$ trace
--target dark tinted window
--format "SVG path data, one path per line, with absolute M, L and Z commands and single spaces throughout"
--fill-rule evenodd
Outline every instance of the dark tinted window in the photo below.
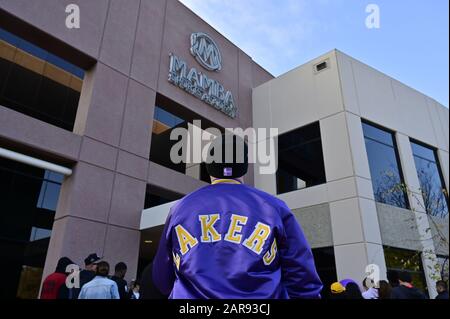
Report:
M 153 207 L 162 205 L 179 199 L 183 196 L 169 191 L 165 190 L 155 186 L 147 185 L 146 194 L 145 198 L 144 209 L 152 208 Z
M 0 105 L 4 106 L 62 128 L 72 131 L 75 120 L 84 74 L 83 70 L 44 50 L 0 28 Z
M 427 213 L 433 216 L 443 217 L 448 214 L 448 197 L 442 177 L 435 150 L 429 147 L 427 147 L 416 142 L 411 141 L 411 144 L 416 168 Z
M 172 130 L 178 128 L 188 128 L 188 122 L 167 111 L 162 106 L 155 106 L 154 118 L 153 121 L 152 136 L 150 156 L 150 160 L 165 167 L 166 167 L 184 174 L 186 171 L 186 164 L 182 162 L 180 163 L 173 163 L 170 158 L 170 150 L 178 141 L 171 140 L 170 137 Z
M 323 248 L 318 248 L 312 249 L 312 251 L 317 272 L 321 280 L 323 285 L 323 289 L 321 293 L 322 298 L 326 299 L 330 297 L 331 293 L 330 288 L 331 284 L 337 281 L 337 277 L 335 261 L 335 256 L 333 247 L 327 247 Z
M 326 182 L 322 147 L 321 140 L 319 123 L 315 123 L 281 135 L 278 137 L 278 170 L 276 175 L 277 181 L 277 193 L 280 194 L 296 190 L 321 184 Z
M 0 298 L 37 298 L 48 247 L 61 185 L 63 179 L 62 175 L 1 158 L 0 159 L 0 249 L 2 253 L 0 260 L 0 268 L 5 274 L 0 291 Z
M 179 149 L 179 156 L 190 156 L 177 163 L 173 162 L 170 156 L 171 149 L 175 144 L 179 145 L 181 139 L 176 133 L 177 140 L 171 140 L 170 136 L 173 130 L 180 128 L 188 130 L 191 134 L 196 120 L 200 120 L 202 128 L 197 126 L 194 128 L 203 130 L 214 127 L 220 130 L 217 126 L 212 125 L 199 116 L 193 113 L 187 109 L 167 98 L 157 95 L 156 103 L 152 127 L 152 138 L 149 159 L 153 162 L 175 171 L 209 183 L 210 179 L 204 163 L 199 163 L 193 162 L 193 143 L 187 143 L 183 144 L 183 149 Z M 207 141 L 202 141 L 202 148 L 206 145 Z M 184 154 L 180 153 L 184 150 Z
M 394 137 L 392 133 L 367 123 L 363 123 L 363 128 L 366 147 L 369 163 L 375 200 L 379 202 L 403 208 L 408 208 L 407 196 L 404 187 L 403 177 L 402 176 Z
M 394 286 L 398 286 L 398 273 L 402 271 L 406 271 L 410 273 L 413 279 L 412 284 L 416 287 L 423 291 L 424 293 L 428 293 L 427 286 L 423 269 L 421 253 L 417 251 L 413 251 L 401 249 L 390 247 L 384 247 L 384 252 L 387 270 L 388 278 L 389 282 Z

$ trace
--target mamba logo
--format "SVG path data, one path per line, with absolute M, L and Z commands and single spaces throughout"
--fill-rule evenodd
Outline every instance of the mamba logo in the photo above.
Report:
M 220 71 L 222 68 L 222 61 L 221 54 L 218 47 L 212 38 L 207 35 L 207 34 L 199 32 L 200 33 L 193 33 L 191 36 L 191 53 L 202 66 L 211 71 Z

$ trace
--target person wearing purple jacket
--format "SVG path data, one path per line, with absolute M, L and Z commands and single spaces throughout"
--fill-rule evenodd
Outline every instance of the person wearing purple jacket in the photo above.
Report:
M 316 270 L 311 250 L 299 225 L 291 211 L 284 202 L 269 194 L 243 184 L 243 178 L 248 168 L 248 146 L 241 138 L 227 134 L 215 139 L 208 150 L 207 169 L 213 183 L 186 196 L 175 204 L 168 215 L 157 253 L 153 262 L 153 280 L 156 287 L 172 299 L 260 299 L 319 298 L 322 285 Z M 226 152 L 233 154 L 232 159 L 226 162 Z M 222 147 L 222 156 L 213 154 Z

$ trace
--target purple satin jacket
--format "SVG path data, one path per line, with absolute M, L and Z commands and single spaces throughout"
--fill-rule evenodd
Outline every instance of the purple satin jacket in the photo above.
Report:
M 153 264 L 153 281 L 160 291 L 174 299 L 277 299 L 300 298 L 319 298 L 322 285 L 316 270 L 311 250 L 297 221 L 284 202 L 271 195 L 232 180 L 220 180 L 215 184 L 206 186 L 186 196 L 171 208 Z

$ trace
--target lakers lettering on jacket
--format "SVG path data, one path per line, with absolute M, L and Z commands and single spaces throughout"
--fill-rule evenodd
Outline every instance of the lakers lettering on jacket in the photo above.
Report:
M 202 299 L 206 298 L 229 299 L 318 298 L 322 287 L 314 265 L 312 252 L 296 219 L 284 202 L 268 194 L 251 187 L 230 181 L 226 183 L 216 183 L 202 188 L 188 195 L 173 205 L 166 221 L 159 245 L 158 251 L 153 261 L 153 281 L 161 292 L 174 299 Z
M 180 255 L 183 256 L 187 254 L 197 246 L 207 243 L 214 243 L 224 241 L 238 245 L 251 251 L 262 258 L 265 265 L 270 265 L 276 257 L 277 247 L 275 236 L 270 237 L 272 230 L 270 226 L 262 222 L 257 222 L 249 236 L 243 239 L 243 228 L 248 225 L 249 217 L 237 214 L 231 214 L 226 232 L 222 234 L 216 229 L 216 224 L 221 221 L 221 214 L 200 214 L 198 217 L 198 223 L 194 224 L 195 232 L 200 235 L 197 236 L 188 231 L 183 225 L 179 224 L 174 227 L 175 232 L 179 247 L 179 252 L 173 252 L 175 265 L 179 268 L 181 259 Z M 267 249 L 264 249 L 266 242 L 270 239 L 270 244 Z

